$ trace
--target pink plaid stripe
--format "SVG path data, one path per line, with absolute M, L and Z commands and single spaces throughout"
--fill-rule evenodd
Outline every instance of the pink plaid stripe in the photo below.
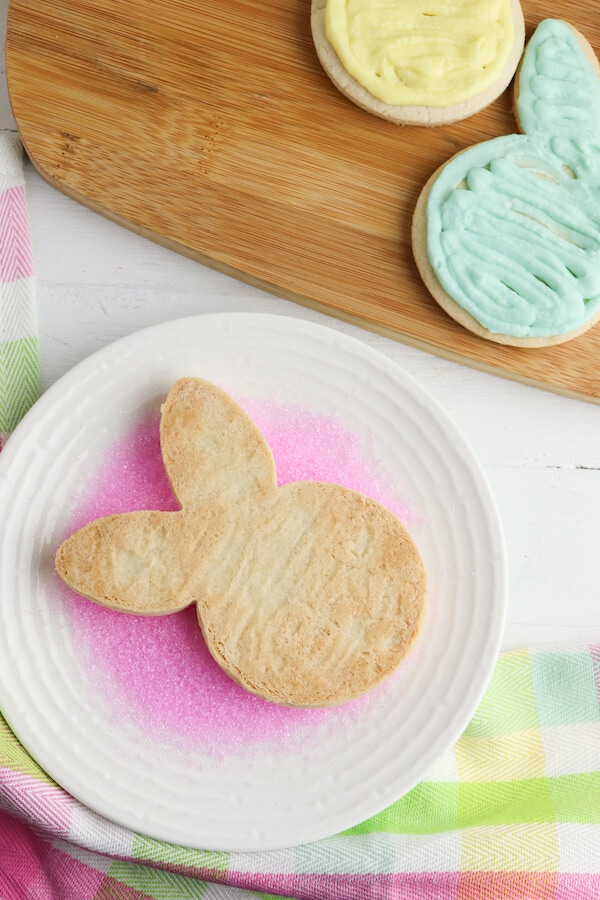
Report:
M 557 889 L 558 877 L 557 873 L 495 872 L 475 871 L 467 873 L 462 873 L 459 877 L 456 900 L 558 900 Z M 568 900 L 576 900 L 574 896 Z
M 600 875 L 582 874 L 561 874 L 557 876 L 558 884 L 556 894 L 556 900 L 598 900 L 600 897 Z
M 49 835 L 65 838 L 69 836 L 73 801 L 70 795 L 58 787 L 42 782 L 9 768 L 0 767 L 0 799 L 5 810 L 48 830 Z
M 4 283 L 10 283 L 22 278 L 31 277 L 33 273 L 33 258 L 29 230 L 29 223 L 24 186 L 15 186 L 0 192 L 0 281 Z
M 380 900 L 387 897 L 396 900 L 458 900 L 459 872 L 437 873 L 372 873 L 357 875 L 331 874 L 263 874 L 259 876 L 237 872 L 229 872 L 226 884 L 253 890 L 267 891 L 304 900 L 313 900 L 318 897 L 330 900 Z
M 104 875 L 62 853 L 20 821 L 5 812 L 0 812 L 0 897 L 4 900 L 77 900 L 94 900 L 104 879 Z

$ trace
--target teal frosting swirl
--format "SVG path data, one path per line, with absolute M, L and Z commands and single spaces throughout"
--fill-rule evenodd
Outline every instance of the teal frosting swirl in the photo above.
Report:
M 497 138 L 474 147 L 455 157 L 443 168 L 431 188 L 427 203 L 427 251 L 437 278 L 447 293 L 489 331 L 519 337 L 545 337 L 565 334 L 585 325 L 600 309 L 600 82 L 571 29 L 564 23 L 547 19 L 537 30 L 528 47 L 520 75 L 519 120 L 528 133 Z

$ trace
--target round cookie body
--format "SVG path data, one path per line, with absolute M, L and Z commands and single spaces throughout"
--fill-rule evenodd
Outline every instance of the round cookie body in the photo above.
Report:
M 469 25 L 456 23 L 456 35 L 450 27 L 452 18 L 444 9 L 438 16 L 421 14 L 414 0 L 397 0 L 398 11 L 406 10 L 409 19 L 400 29 L 392 14 L 387 27 L 384 21 L 378 31 L 397 35 L 397 44 L 406 46 L 406 60 L 401 60 L 399 50 L 375 47 L 367 64 L 365 47 L 354 58 L 348 41 L 344 63 L 328 37 L 327 16 L 327 0 L 311 0 L 311 30 L 319 61 L 335 86 L 356 105 L 370 113 L 395 124 L 430 126 L 448 124 L 469 117 L 489 105 L 506 89 L 516 70 L 525 40 L 524 20 L 519 0 L 501 0 L 497 4 L 503 11 L 502 22 L 494 23 L 494 29 L 481 25 L 479 39 L 466 40 L 462 29 L 471 27 L 473 18 L 463 11 Z M 398 72 L 392 78 L 392 99 L 381 90 L 383 79 L 377 71 L 379 64 L 389 78 L 390 72 Z M 415 17 L 424 23 L 420 48 L 415 35 Z M 474 62 L 475 48 L 488 47 L 485 61 Z M 482 0 L 481 9 L 486 11 L 486 2 Z M 435 69 L 440 73 L 437 78 L 432 73 Z M 437 33 L 436 18 L 441 22 Z M 491 39 L 492 29 L 498 33 Z M 334 0 L 339 5 L 345 0 Z
M 275 703 L 297 706 L 322 706 L 339 704 L 368 691 L 389 676 L 409 653 L 421 627 L 426 605 L 426 579 L 423 565 L 414 543 L 401 524 L 379 504 L 359 494 L 331 484 L 300 482 L 286 485 L 258 504 L 245 529 L 233 525 L 225 530 L 222 541 L 229 549 L 230 561 L 226 570 L 212 570 L 205 580 L 197 614 L 208 646 L 219 665 L 245 688 Z
M 429 292 L 449 315 L 473 333 L 498 343 L 524 347 L 547 346 L 567 342 L 589 329 L 600 317 L 600 208 L 577 171 L 587 164 L 574 145 L 562 148 L 571 152 L 558 155 L 554 149 L 556 142 L 539 135 L 513 135 L 489 141 L 458 154 L 436 172 L 422 192 L 415 210 L 412 239 L 415 261 Z

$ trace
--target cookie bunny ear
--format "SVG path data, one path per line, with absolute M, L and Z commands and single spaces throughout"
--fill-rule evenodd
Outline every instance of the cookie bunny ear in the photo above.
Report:
M 527 45 L 517 79 L 516 117 L 521 131 L 527 134 L 544 134 L 550 137 L 564 137 L 570 139 L 584 136 L 596 135 L 600 140 L 600 67 L 593 50 L 583 35 L 564 21 L 547 19 L 540 23 Z
M 276 474 L 274 461 L 267 443 L 252 421 L 228 395 L 213 384 L 200 379 L 188 378 L 175 383 L 162 407 L 161 430 L 161 448 L 166 471 L 177 499 L 184 508 L 200 508 L 216 503 L 228 504 L 245 499 L 252 495 L 272 491 L 276 489 Z
M 143 615 L 160 615 L 181 610 L 198 599 L 198 584 L 207 554 L 198 551 L 211 548 L 211 516 L 204 521 L 197 516 L 192 520 L 182 512 L 151 512 L 121 513 L 93 521 L 75 533 L 60 546 L 55 559 L 57 572 L 66 584 L 78 593 L 104 606 L 121 611 Z

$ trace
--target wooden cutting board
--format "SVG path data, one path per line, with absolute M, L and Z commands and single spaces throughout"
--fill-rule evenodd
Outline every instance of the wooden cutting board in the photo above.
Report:
M 21 0 L 10 0 L 7 39 L 7 73 L 13 111 L 27 152 L 40 173 L 56 188 L 113 220 L 179 252 L 283 296 L 450 359 L 574 397 L 600 402 L 600 325 L 571 342 L 551 348 L 531 350 L 503 347 L 477 338 L 453 322 L 429 296 L 415 268 L 410 245 L 411 217 L 419 192 L 431 173 L 458 150 L 498 135 L 515 131 L 510 92 L 469 120 L 444 128 L 426 129 L 393 126 L 356 108 L 333 87 L 316 58 L 310 31 L 310 0 Z M 569 20 L 600 52 L 600 20 L 596 0 L 541 0 L 522 0 L 528 35 L 548 15 Z

